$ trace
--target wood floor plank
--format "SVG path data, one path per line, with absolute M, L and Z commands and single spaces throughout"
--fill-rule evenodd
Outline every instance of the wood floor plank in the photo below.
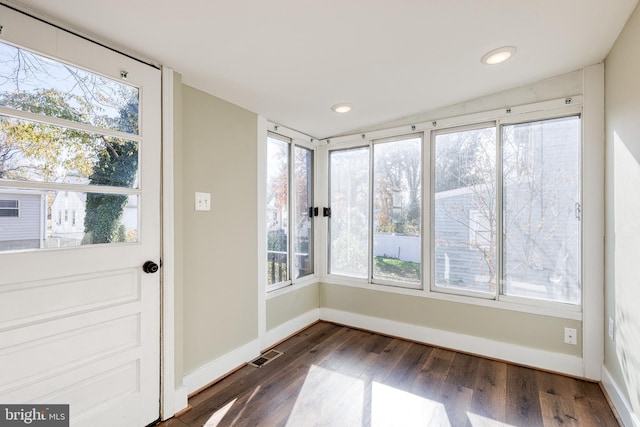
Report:
M 332 427 L 353 426 L 445 426 L 494 427 L 519 426 L 619 426 L 598 384 L 472 356 L 325 322 L 319 322 L 276 346 L 284 354 L 261 368 L 243 367 L 190 399 L 191 409 L 164 423 L 159 427 L 244 426 L 293 427 L 322 426 Z
M 411 387 L 411 391 L 426 398 L 436 398 L 439 394 L 441 388 L 449 372 L 456 354 L 455 352 L 439 348 L 435 348 L 424 363 L 416 377 Z
M 485 359 L 479 359 L 477 367 L 477 372 L 473 395 L 470 407 L 470 412 L 487 419 L 491 419 L 501 421 L 505 421 L 506 405 L 507 379 L 507 363 Z
M 518 426 L 541 426 L 543 423 L 535 371 L 531 369 L 512 365 L 507 365 L 507 388 L 506 411 L 506 423 Z
M 445 381 L 452 384 L 470 389 L 472 389 L 476 381 L 477 369 L 479 362 L 479 358 L 467 354 L 457 353 L 455 356 L 448 374 Z

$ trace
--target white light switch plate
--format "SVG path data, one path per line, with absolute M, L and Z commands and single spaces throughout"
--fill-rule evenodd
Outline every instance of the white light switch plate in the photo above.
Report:
M 209 193 L 195 192 L 195 211 L 211 211 L 211 194 Z

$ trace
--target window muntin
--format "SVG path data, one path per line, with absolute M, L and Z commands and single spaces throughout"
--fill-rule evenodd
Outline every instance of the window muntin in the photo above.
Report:
M 497 264 L 496 207 L 496 131 L 494 126 L 471 129 L 466 129 L 437 133 L 434 138 L 433 183 L 433 219 L 434 289 L 454 289 L 463 291 L 490 294 L 496 291 Z
M 119 131 L 138 135 L 138 127 L 139 92 L 137 88 L 120 82 L 32 52 L 0 42 L 0 106 L 60 119 L 87 124 L 101 128 Z
M 0 217 L 19 217 L 19 200 L 0 200 Z
M 373 262 L 372 277 L 374 281 L 393 281 L 420 284 L 422 256 L 421 245 L 422 199 L 422 183 L 421 153 L 422 140 L 419 136 L 373 143 Z
M 267 138 L 267 255 L 267 284 L 272 285 L 289 281 L 289 256 L 289 151 L 290 143 L 287 141 L 270 134 Z
M 503 148 L 502 152 L 503 176 L 503 294 L 579 305 L 581 300 L 580 279 L 580 158 L 581 120 L 577 115 L 563 118 L 502 126 Z
M 368 278 L 369 240 L 369 165 L 370 147 L 365 147 L 332 151 L 329 154 L 330 182 L 330 202 L 331 212 L 329 238 L 329 273 L 360 278 Z
M 293 278 L 298 279 L 313 274 L 314 270 L 313 245 L 313 204 L 312 200 L 313 190 L 313 150 L 296 145 L 294 148 L 294 190 L 295 197 L 294 210 L 295 228 L 294 232 L 293 253 L 294 265 Z

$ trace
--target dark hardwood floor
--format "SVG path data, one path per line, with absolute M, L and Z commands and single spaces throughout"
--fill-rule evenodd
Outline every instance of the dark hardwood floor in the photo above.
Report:
M 598 384 L 389 337 L 320 321 L 273 348 L 285 353 L 260 368 L 246 366 L 189 399 L 190 409 L 160 425 L 164 427 L 207 426 L 285 426 L 296 427 L 319 426 L 401 426 L 619 426 Z

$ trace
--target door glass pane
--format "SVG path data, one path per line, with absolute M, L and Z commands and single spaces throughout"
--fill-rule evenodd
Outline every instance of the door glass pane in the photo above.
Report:
M 373 144 L 374 164 L 374 188 L 373 278 L 378 279 L 417 283 L 421 282 L 421 152 L 421 138 L 414 137 L 409 139 Z
M 579 200 L 580 117 L 573 117 L 503 126 L 503 162 L 504 256 L 504 294 L 576 304 L 581 303 L 579 265 L 580 253 L 579 234 L 580 226 L 577 212 Z
M 289 143 L 285 141 L 269 136 L 267 140 L 267 244 L 267 269 L 268 285 L 288 281 L 288 225 L 289 203 L 288 199 L 289 189 Z
M 336 274 L 366 278 L 368 274 L 368 269 L 369 189 L 369 147 L 336 151 L 330 152 L 330 204 L 331 208 L 330 229 L 330 262 L 329 269 L 331 274 Z
M 14 109 L 77 122 L 138 135 L 139 121 L 138 113 L 139 101 L 138 89 L 120 82 L 4 43 L 0 43 L 0 105 Z
M 309 213 L 309 209 L 312 209 L 312 197 L 313 193 L 312 184 L 313 172 L 312 168 L 313 154 L 312 150 L 297 146 L 294 149 L 295 199 L 294 266 L 294 278 L 300 278 L 308 275 L 313 274 L 313 242 L 312 217 Z
M 104 243 L 133 242 L 138 241 L 138 196 L 131 195 L 77 192 L 69 191 L 45 191 L 14 189 L 0 189 L 0 200 L 11 200 L 19 205 L 19 216 L 15 217 L 0 216 L 0 251 L 43 248 L 69 247 Z
M 138 142 L 61 127 L 49 124 L 0 116 L 0 179 L 23 181 L 52 182 L 111 186 L 132 188 L 137 186 L 138 166 Z
M 435 139 L 434 209 L 434 231 L 435 287 L 450 288 L 479 292 L 495 293 L 496 275 L 496 131 L 493 127 L 437 135 Z

